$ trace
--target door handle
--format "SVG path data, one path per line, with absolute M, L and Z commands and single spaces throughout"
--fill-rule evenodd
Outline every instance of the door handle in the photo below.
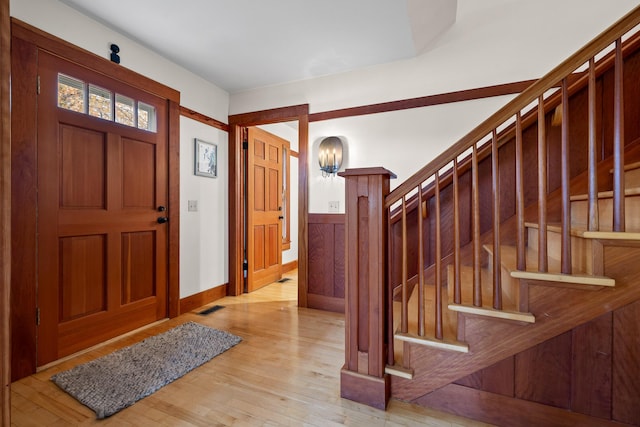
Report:
M 283 219 L 284 217 L 283 216 L 279 216 L 278 219 Z
M 167 222 L 168 222 L 169 218 L 167 217 L 159 217 L 158 216 L 157 221 L 159 224 L 163 224 Z

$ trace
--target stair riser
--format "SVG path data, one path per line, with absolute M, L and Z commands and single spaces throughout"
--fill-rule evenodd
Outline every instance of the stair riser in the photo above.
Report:
M 591 239 L 586 239 L 575 236 L 571 236 L 571 249 L 572 269 L 583 272 L 587 274 L 599 274 L 600 269 L 594 267 L 594 260 L 593 243 Z M 560 260 L 562 256 L 562 237 L 559 232 L 547 230 L 547 250 L 548 256 Z M 538 249 L 538 228 L 528 228 L 528 246 L 537 251 Z
M 521 308 L 520 293 L 520 280 L 512 277 L 509 270 L 503 265 L 501 265 L 501 280 L 503 293 L 503 297 L 507 298 L 515 304 L 515 307 Z M 488 268 L 493 278 L 493 254 L 489 253 L 487 254 L 488 260 Z M 493 293 L 488 294 L 490 295 L 483 295 L 483 301 L 491 301 Z
M 640 187 L 640 168 L 636 168 L 625 172 L 625 188 L 636 188 Z
M 640 231 L 640 196 L 635 195 L 625 197 L 625 227 L 626 231 L 636 232 Z M 588 220 L 588 202 L 585 200 L 571 201 L 571 219 L 573 227 L 583 228 L 587 228 Z M 613 198 L 598 199 L 599 224 L 601 230 L 611 230 L 613 221 Z

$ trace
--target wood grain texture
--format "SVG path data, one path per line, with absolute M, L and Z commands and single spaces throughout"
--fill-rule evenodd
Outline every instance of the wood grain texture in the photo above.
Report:
M 49 378 L 54 374 L 162 332 L 187 321 L 193 321 L 240 336 L 244 340 L 238 345 L 142 400 L 104 421 L 107 425 L 134 426 L 162 424 L 208 426 L 308 425 L 327 426 L 352 425 L 425 425 L 484 426 L 488 424 L 395 400 L 390 401 L 385 412 L 340 398 L 339 384 L 340 370 L 344 361 L 344 315 L 296 307 L 297 289 L 295 271 L 290 281 L 270 285 L 253 293 L 234 297 L 226 297 L 213 303 L 226 307 L 207 316 L 190 312 L 113 341 L 45 369 L 12 385 L 12 420 L 15 426 L 42 425 L 79 425 L 96 423 L 94 413 L 59 389 Z
M 412 400 L 428 392 L 534 346 L 615 309 L 622 307 L 640 298 L 640 289 L 634 285 L 640 278 L 640 271 L 631 268 L 630 261 L 640 255 L 640 248 L 619 246 L 605 246 L 605 274 L 616 279 L 616 287 L 603 289 L 597 292 L 597 298 L 592 292 L 543 286 L 529 285 L 529 309 L 536 317 L 536 323 L 525 326 L 465 316 L 465 340 L 473 351 L 467 355 L 440 351 L 413 345 L 409 350 L 413 368 L 423 366 L 428 368 L 415 370 L 414 379 L 409 383 L 400 378 L 392 378 L 393 395 L 403 399 Z M 495 341 L 487 338 L 491 336 L 500 336 L 501 340 Z
M 637 380 L 640 367 L 638 356 L 640 349 L 640 302 L 637 301 L 615 312 L 613 320 L 613 370 L 612 407 L 613 419 L 618 421 L 636 425 L 640 424 L 640 403 L 637 398 L 640 394 L 640 385 Z
M 460 102 L 497 96 L 507 95 L 521 92 L 536 81 L 534 80 L 523 81 L 453 92 L 446 93 L 396 101 L 348 108 L 315 113 L 309 115 L 310 122 L 314 122 L 339 118 L 387 112 L 438 105 L 449 103 Z
M 416 402 L 427 407 L 489 423 L 494 425 L 520 427 L 540 426 L 557 427 L 569 427 L 578 426 L 593 427 L 620 426 L 617 423 L 576 413 L 569 412 L 562 409 L 482 391 L 460 385 L 451 384 L 417 400 Z
M 36 371 L 36 299 L 36 276 L 37 264 L 35 250 L 36 245 L 37 191 L 36 148 L 37 128 L 35 111 L 36 107 L 35 89 L 33 82 L 37 75 L 36 64 L 37 50 L 35 45 L 14 38 L 12 49 L 12 91 L 16 91 L 13 97 L 11 123 L 12 138 L 11 157 L 12 188 L 10 193 L 12 214 L 11 221 L 12 237 L 11 260 L 11 369 L 13 380 L 27 376 Z M 23 96 L 15 96 L 19 92 Z
M 308 303 L 308 308 L 325 309 L 331 311 L 344 312 L 344 295 L 345 285 L 344 266 L 345 245 L 344 224 L 345 214 L 310 214 L 308 227 L 309 231 L 308 241 L 309 245 Z
M 180 313 L 180 135 L 179 104 L 173 100 L 168 100 L 168 171 L 169 175 L 168 184 L 168 210 L 171 220 L 168 224 L 168 270 L 167 274 L 168 282 L 168 314 L 171 319 Z
M 181 105 L 180 108 L 180 115 L 191 119 L 210 126 L 225 132 L 229 132 L 229 125 L 191 109 L 188 108 Z
M 299 161 L 298 190 L 298 262 L 299 290 L 298 301 L 301 307 L 307 307 L 308 253 L 308 230 L 307 226 L 308 204 L 308 153 L 308 116 L 309 108 L 308 104 L 237 114 L 229 116 L 229 264 L 230 295 L 240 295 L 243 291 L 243 243 L 245 238 L 243 229 L 244 219 L 244 195 L 242 187 L 245 172 L 243 163 L 244 155 L 242 148 L 243 134 L 243 127 L 298 120 Z
M 346 265 L 346 304 L 345 308 L 346 328 L 345 359 L 341 383 L 341 395 L 380 408 L 385 408 L 390 393 L 388 378 L 384 371 L 387 359 L 386 351 L 387 305 L 392 303 L 386 301 L 387 287 L 386 256 L 387 252 L 386 241 L 387 211 L 384 207 L 384 198 L 389 191 L 389 178 L 395 175 L 388 171 L 380 168 L 367 168 L 361 170 L 353 169 L 340 173 L 346 180 L 346 213 L 345 224 L 346 258 L 350 261 Z M 371 387 L 379 391 L 372 395 L 364 390 Z
M 228 295 L 227 294 L 228 283 L 208 289 L 181 299 L 180 302 L 180 314 L 189 312 L 205 305 L 210 304 Z
M 570 403 L 571 351 L 571 333 L 567 332 L 519 354 L 515 358 L 515 398 L 527 400 L 565 409 L 569 409 Z
M 11 304 L 12 225 L 11 200 L 12 195 L 11 148 L 11 101 L 10 84 L 12 71 L 11 67 L 10 14 L 9 0 L 0 0 L 0 165 L 1 174 L 0 179 L 0 278 L 0 425 L 8 427 L 11 425 L 11 387 L 11 333 L 10 324 L 11 314 L 10 310 Z
M 613 313 L 608 313 L 588 323 L 572 329 L 571 394 L 571 411 L 606 419 L 611 418 L 612 394 L 613 338 L 612 334 L 613 322 Z

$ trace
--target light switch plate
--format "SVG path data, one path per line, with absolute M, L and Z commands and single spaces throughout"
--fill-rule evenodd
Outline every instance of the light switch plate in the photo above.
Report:
M 338 213 L 339 211 L 339 201 L 329 201 L 328 208 L 328 212 L 331 213 Z
M 188 200 L 188 211 L 191 212 L 197 212 L 198 210 L 198 201 L 196 200 Z

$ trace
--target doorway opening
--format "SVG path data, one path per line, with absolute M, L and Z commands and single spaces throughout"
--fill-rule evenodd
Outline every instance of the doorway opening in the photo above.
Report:
M 248 128 L 266 128 L 271 131 L 278 125 L 291 127 L 297 125 L 297 140 L 298 144 L 297 157 L 297 203 L 293 204 L 289 198 L 291 213 L 289 219 L 295 216 L 297 220 L 297 252 L 294 244 L 290 243 L 290 250 L 296 251 L 298 279 L 298 305 L 306 308 L 307 280 L 307 240 L 308 186 L 307 171 L 308 165 L 307 156 L 308 134 L 308 104 L 229 116 L 229 295 L 239 295 L 248 290 L 246 286 L 250 268 L 248 253 L 250 232 L 247 227 L 250 207 L 246 184 L 249 179 L 247 160 L 250 145 Z M 273 228 L 271 233 L 284 241 L 285 237 L 281 227 L 274 233 Z M 280 212 L 287 207 L 283 203 L 274 207 Z M 285 257 L 285 262 L 280 261 L 280 266 L 291 267 L 293 264 L 287 262 Z M 279 256 L 283 254 L 281 247 Z

